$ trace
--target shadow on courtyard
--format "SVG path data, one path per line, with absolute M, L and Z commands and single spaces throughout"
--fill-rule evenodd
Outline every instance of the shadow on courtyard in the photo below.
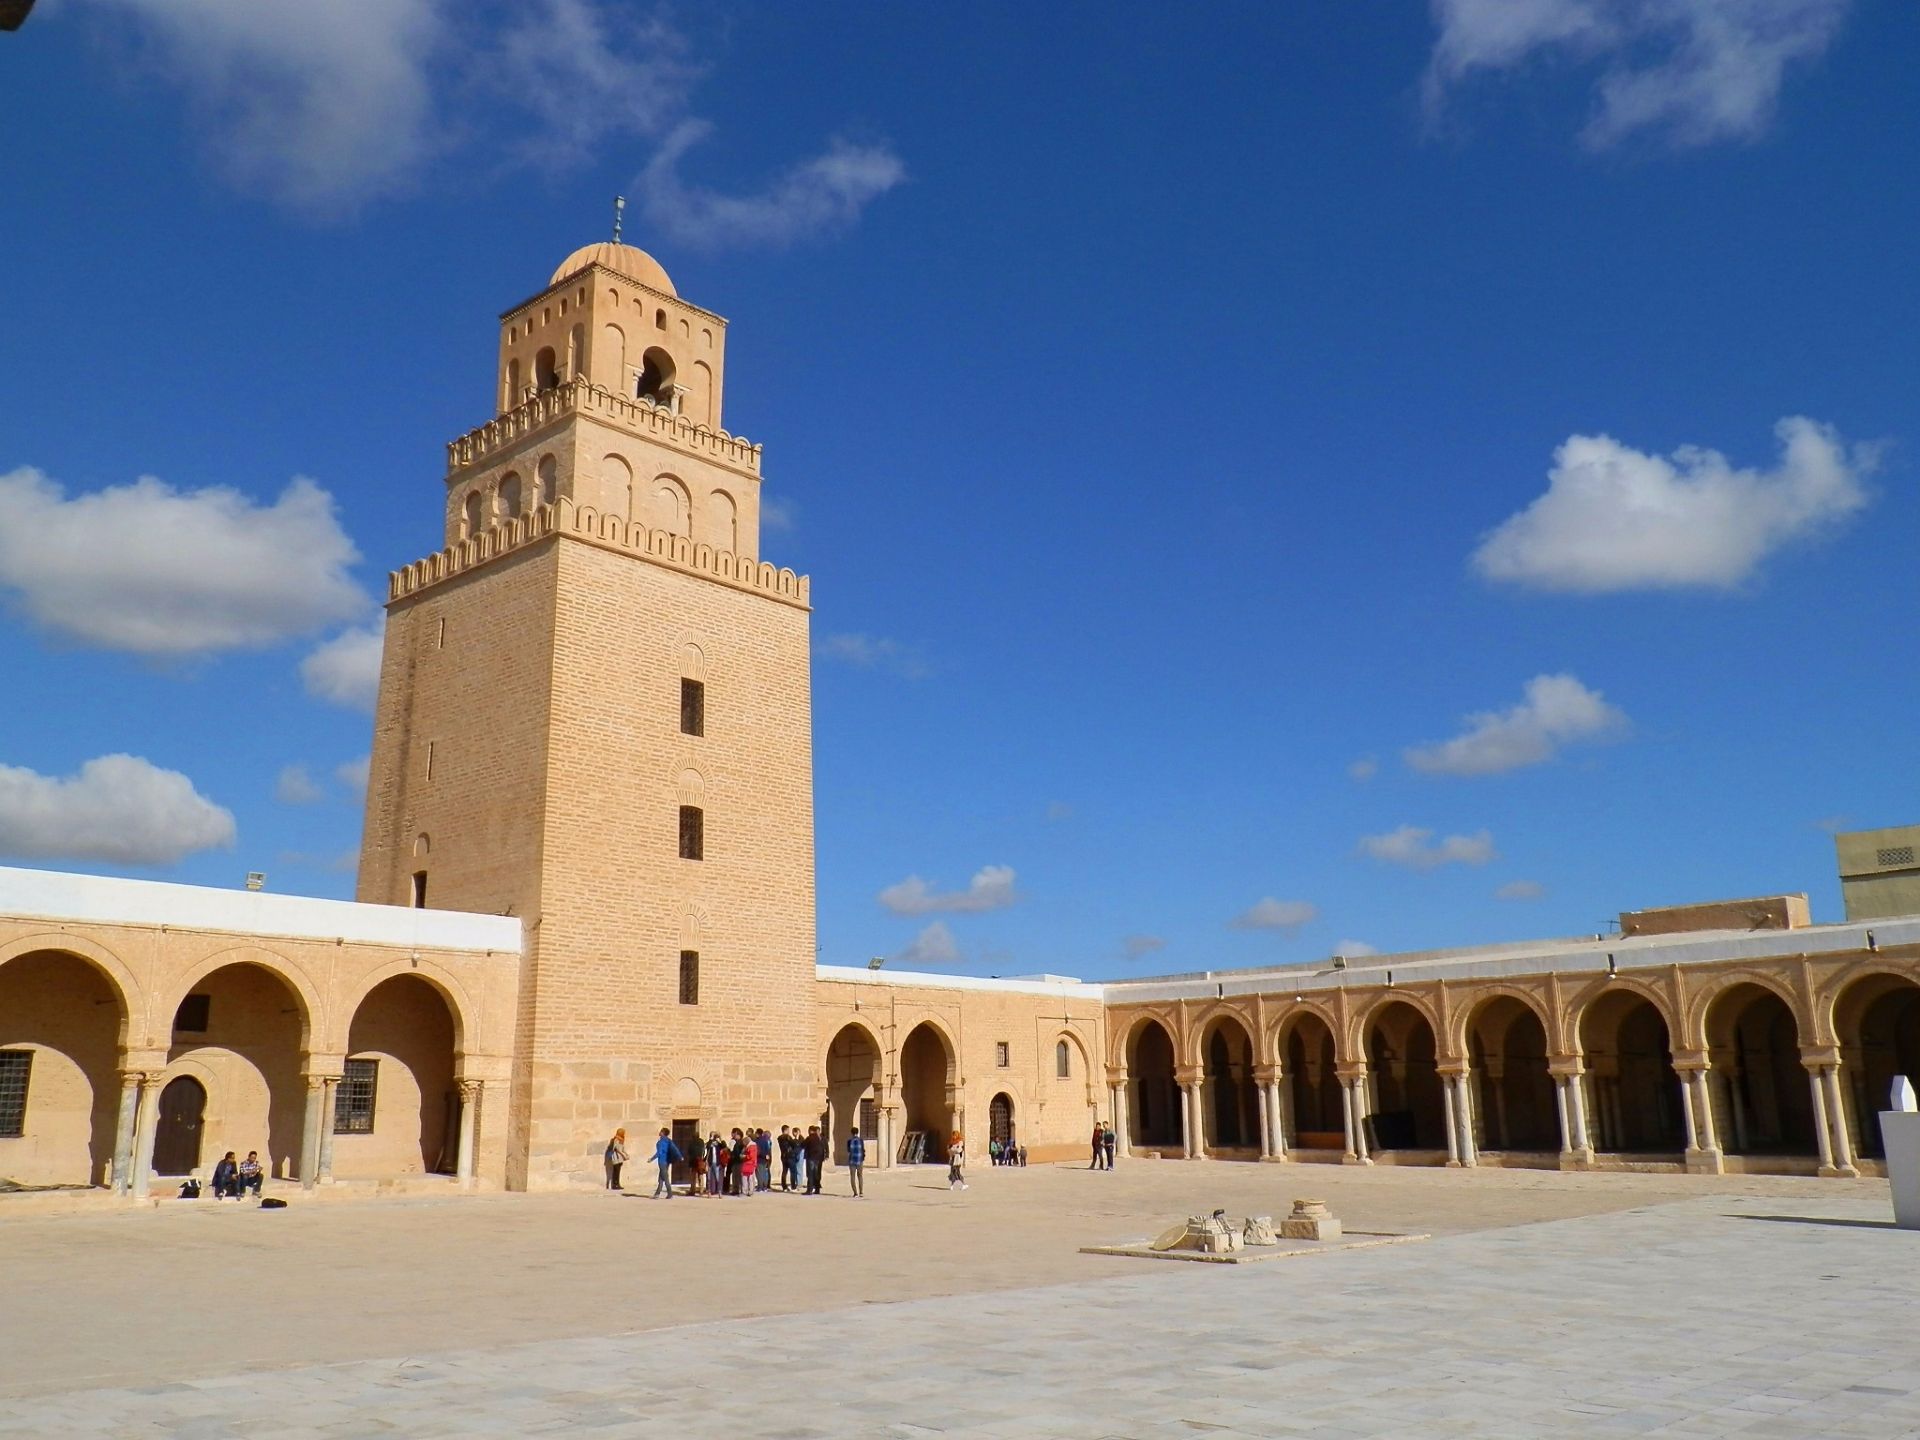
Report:
M 1773 1223 L 1892 1230 L 1898 1228 L 1892 1220 L 1875 1220 L 1787 1215 L 1759 1215 L 1728 1212 L 1726 1218 Z

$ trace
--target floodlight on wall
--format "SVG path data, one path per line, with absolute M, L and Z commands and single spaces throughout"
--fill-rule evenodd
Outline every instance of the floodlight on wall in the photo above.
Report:
M 1333 968 L 1337 970 L 1345 970 L 1347 967 L 1347 960 L 1344 955 L 1336 954 L 1332 957 L 1331 963 Z
M 886 957 L 875 956 L 869 960 L 867 968 L 871 971 L 877 971 L 881 969 L 886 962 Z
M 248 872 L 246 876 L 245 887 L 248 891 L 263 891 L 266 881 L 266 875 L 262 872 Z

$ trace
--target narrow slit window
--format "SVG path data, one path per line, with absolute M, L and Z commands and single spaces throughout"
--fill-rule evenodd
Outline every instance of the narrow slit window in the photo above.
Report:
M 1057 1043 L 1056 1050 L 1056 1070 L 1057 1078 L 1066 1079 L 1071 1078 L 1070 1048 L 1067 1041 L 1062 1040 Z
M 680 730 L 684 734 L 698 737 L 704 735 L 704 682 L 684 677 L 681 682 L 681 698 Z
M 681 859 L 702 860 L 704 851 L 704 816 L 701 807 L 682 805 L 679 810 L 679 855 Z
M 697 951 L 683 950 L 680 954 L 679 1004 L 694 1005 L 698 1003 L 699 993 L 699 955 Z
M 425 908 L 427 897 L 427 872 L 422 870 L 414 872 L 411 878 L 411 904 L 413 908 Z
M 1010 1068 L 1010 1042 L 996 1042 L 995 1048 L 997 1068 Z

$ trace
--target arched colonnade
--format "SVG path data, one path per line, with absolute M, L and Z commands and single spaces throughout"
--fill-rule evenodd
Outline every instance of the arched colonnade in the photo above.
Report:
M 1127 1149 L 1179 1156 L 1475 1165 L 1485 1163 L 1591 1168 L 1646 1163 L 1709 1171 L 1744 1169 L 1851 1175 L 1880 1155 L 1877 1117 L 1898 1074 L 1920 1079 L 1920 956 L 1878 954 L 1595 976 L 1558 974 L 1491 983 L 1357 986 L 1292 995 L 1139 1002 L 1109 995 L 1110 1113 Z
M 157 1179 L 207 1173 L 225 1151 L 257 1151 L 269 1177 L 301 1183 L 443 1173 L 464 1183 L 474 1180 L 481 1110 L 490 1091 L 505 1100 L 506 1059 L 470 1051 L 475 1000 L 453 967 L 415 952 L 326 944 L 324 968 L 261 944 L 202 943 L 203 955 L 167 954 L 167 932 L 147 947 L 141 968 L 128 964 L 116 947 L 69 928 L 0 942 L 0 1175 L 27 1186 L 105 1186 L 121 1194 L 146 1195 Z

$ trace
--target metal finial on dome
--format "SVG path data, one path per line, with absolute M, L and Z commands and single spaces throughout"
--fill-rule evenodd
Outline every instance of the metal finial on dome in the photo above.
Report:
M 624 197 L 616 195 L 614 202 L 614 215 L 612 233 L 612 243 L 617 244 L 621 243 L 623 214 L 625 202 Z

